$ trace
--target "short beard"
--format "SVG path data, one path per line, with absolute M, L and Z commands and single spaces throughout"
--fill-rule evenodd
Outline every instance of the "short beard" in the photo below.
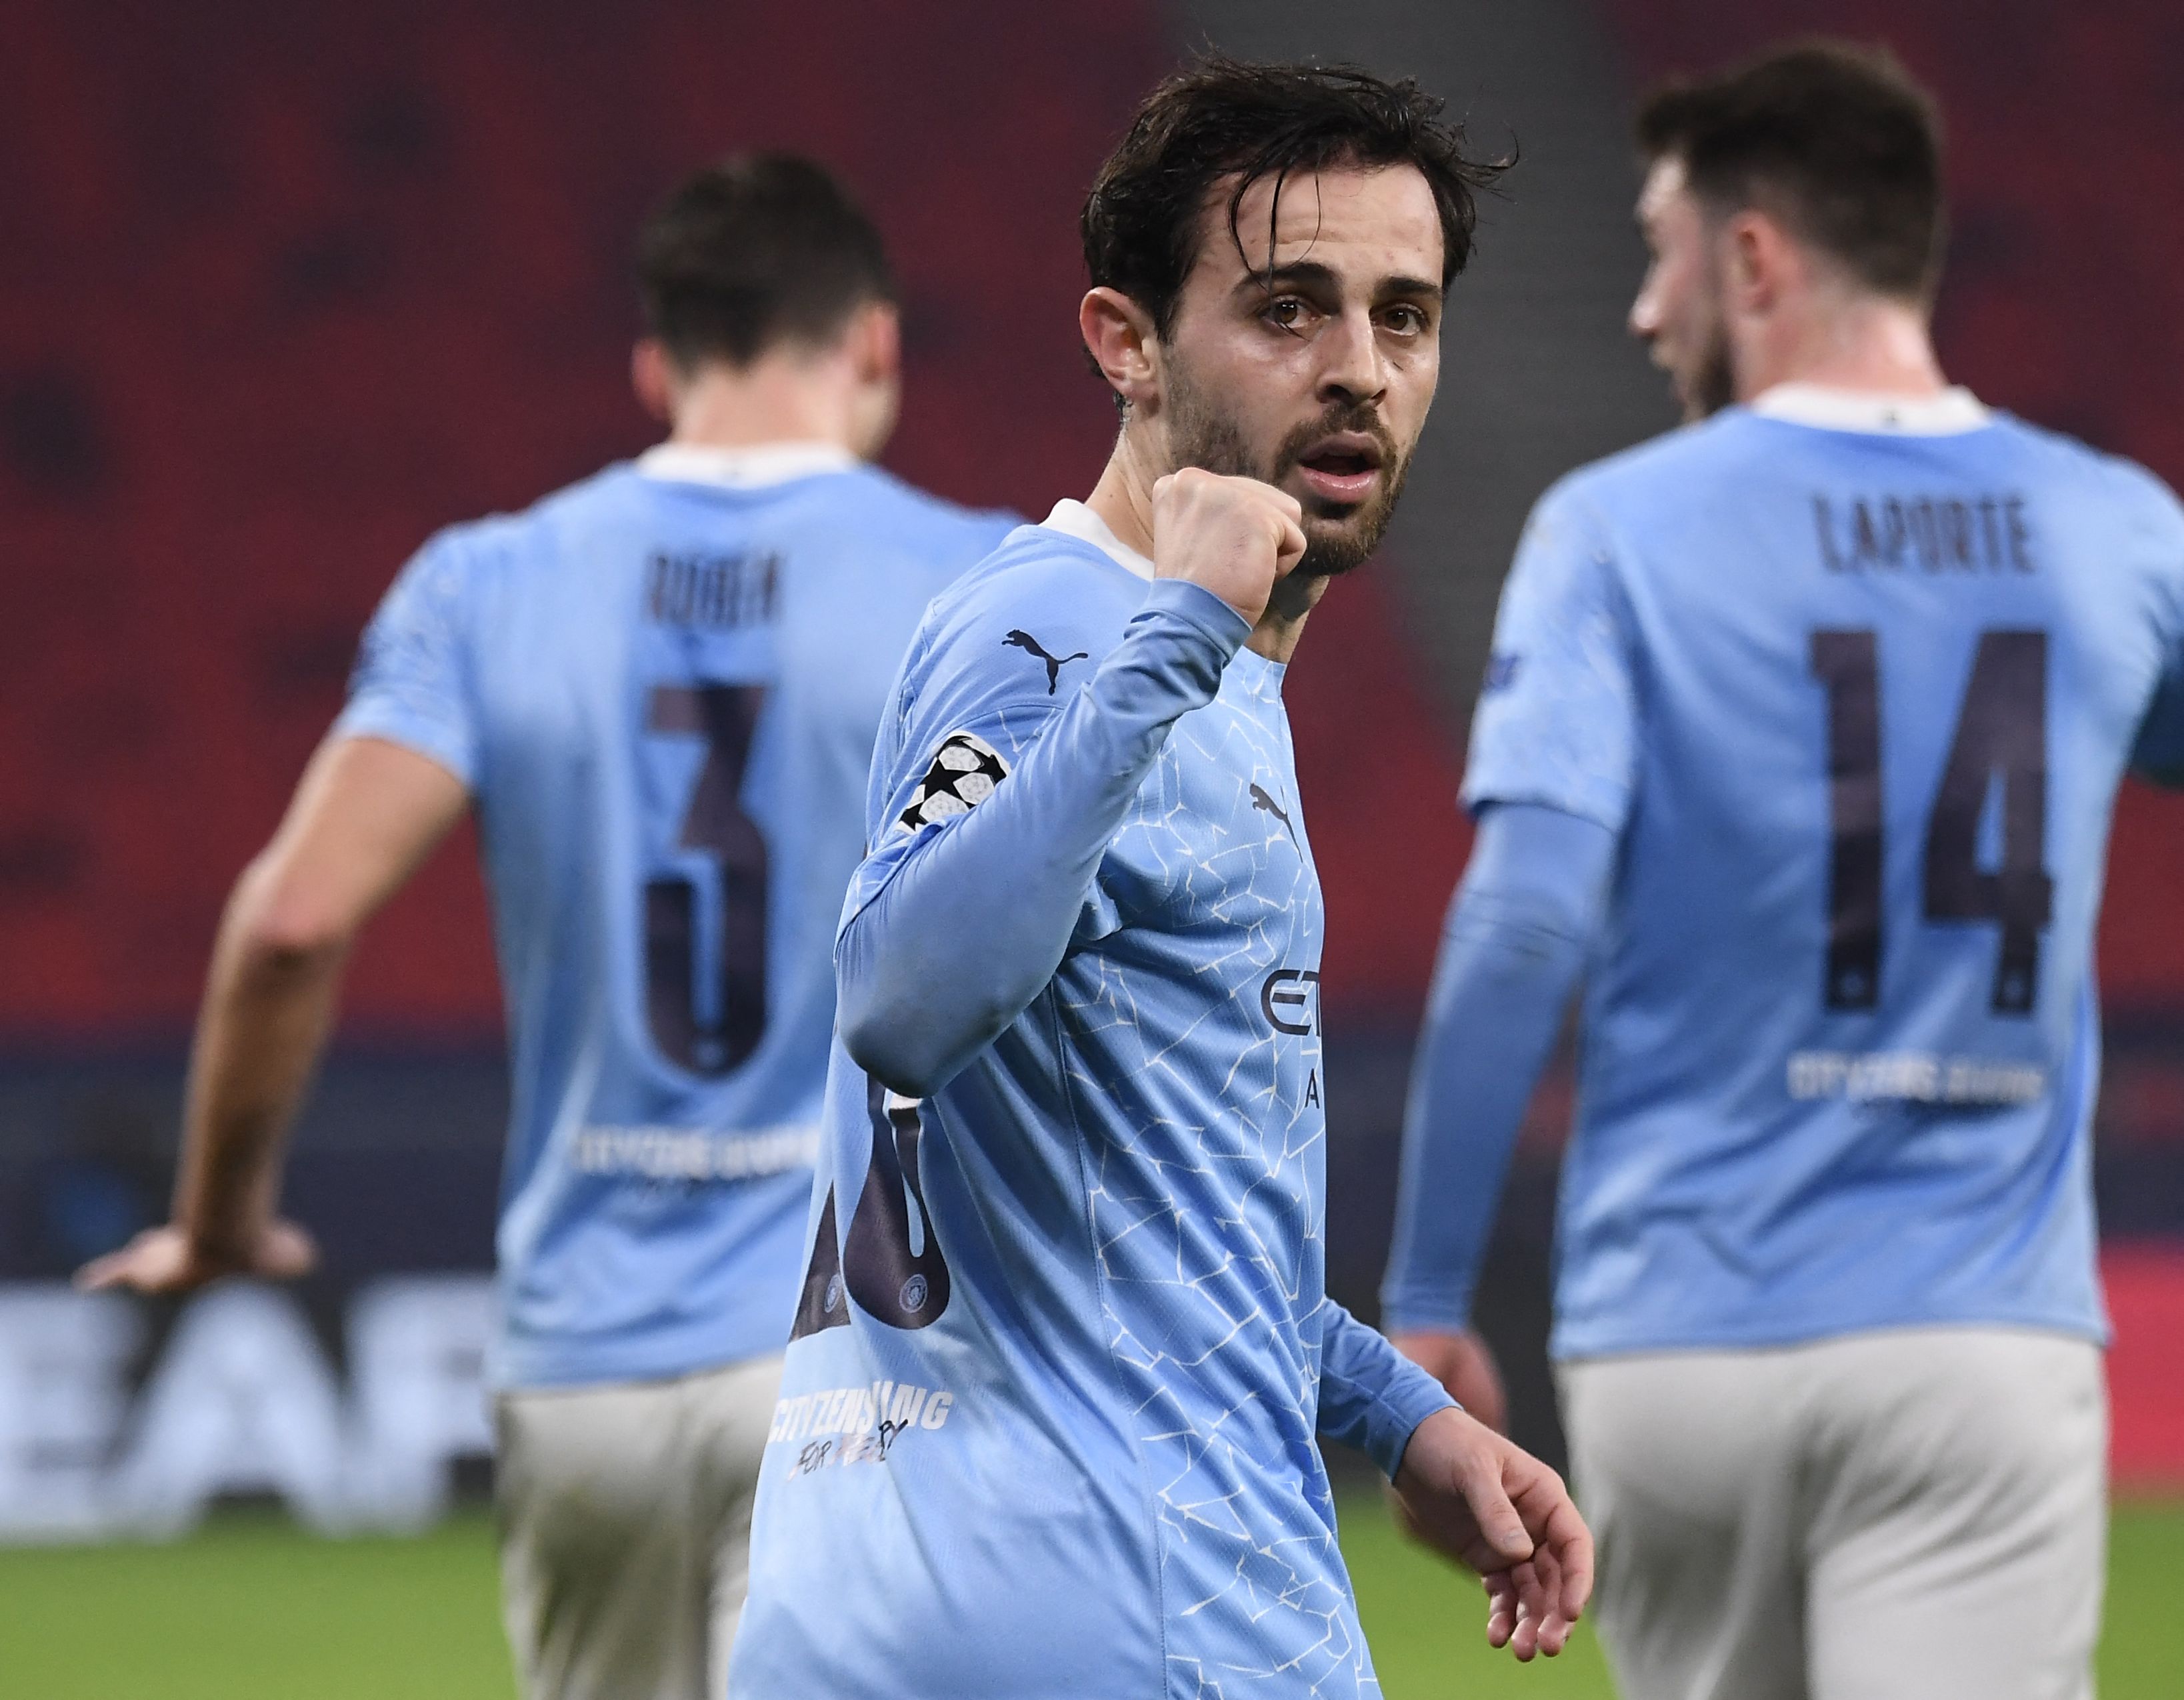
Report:
M 1733 353 L 1727 336 L 1717 322 L 1701 353 L 1700 364 L 1693 375 L 1686 406 L 1688 421 L 1694 422 L 1708 418 L 1734 404 L 1737 397 Z
M 1735 403 L 1737 391 L 1733 351 L 1724 323 L 1719 293 L 1717 290 L 1707 299 L 1708 320 L 1696 363 L 1684 395 L 1686 422 L 1695 423 L 1715 415 Z
M 1167 406 L 1170 459 L 1174 467 L 1194 466 L 1221 475 L 1249 477 L 1279 488 L 1308 447 L 1334 432 L 1357 432 L 1373 436 L 1382 452 L 1379 491 L 1364 504 L 1346 506 L 1303 498 L 1306 549 L 1294 572 L 1305 577 L 1330 577 L 1348 572 L 1372 556 L 1387 529 L 1407 476 L 1409 455 L 1400 453 L 1375 408 L 1355 403 L 1331 404 L 1321 418 L 1291 430 L 1263 465 L 1252 454 L 1238 422 L 1195 382 L 1170 352 Z M 1329 521 L 1343 528 L 1329 531 Z

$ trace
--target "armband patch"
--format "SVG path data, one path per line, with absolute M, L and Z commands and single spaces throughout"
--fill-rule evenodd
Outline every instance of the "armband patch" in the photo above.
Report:
M 969 732 L 959 730 L 948 735 L 937 748 L 928 769 L 897 821 L 897 829 L 911 832 L 965 814 L 989 797 L 1010 769 L 994 747 Z

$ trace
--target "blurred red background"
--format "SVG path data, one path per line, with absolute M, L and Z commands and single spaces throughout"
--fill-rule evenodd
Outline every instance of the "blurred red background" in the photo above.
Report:
M 337 705 L 359 629 L 401 560 L 442 524 L 526 502 L 651 439 L 623 376 L 634 320 L 627 256 L 644 210 L 692 165 L 742 145 L 789 145 L 820 153 L 866 198 L 889 238 L 907 295 L 908 404 L 889 464 L 948 496 L 1039 514 L 1097 475 L 1113 418 L 1077 346 L 1078 204 L 1135 98 L 1173 57 L 1173 20 L 1150 0 L 1050 13 L 989 0 L 841 7 L 390 0 L 300 8 L 251 0 L 197 8 L 0 0 L 0 1272 L 49 1274 L 159 1207 L 177 1061 L 226 889 L 267 834 Z M 2154 0 L 1908 8 L 1876 0 L 1602 0 L 1633 83 L 1820 27 L 1888 39 L 1940 95 L 1950 116 L 1955 236 L 1939 324 L 1946 363 L 1986 399 L 2184 479 L 2184 149 L 2174 145 L 2184 15 Z M 1357 579 L 1324 605 L 1288 689 L 1329 912 L 1327 1008 L 1357 1059 L 1340 1074 L 1352 1185 L 1330 1266 L 1363 1303 L 1379 1265 L 1403 1062 L 1467 834 L 1453 805 L 1459 750 L 1438 698 L 1435 633 L 1406 621 L 1387 572 Z M 2132 1235 L 2184 1232 L 2184 802 L 2131 784 L 2119 815 L 2100 951 L 2114 1043 L 2101 1139 L 2103 1211 Z M 366 936 L 347 997 L 346 1040 L 393 1056 L 473 1054 L 488 1077 L 500 1012 L 474 857 L 461 845 L 437 858 Z M 2129 1360 L 2119 1357 L 2119 1448 L 2184 1446 L 2170 1363 L 2184 1259 L 2152 1250 L 2115 1268 Z M 331 1081 L 322 1167 L 298 1177 L 343 1204 L 364 1196 L 372 1139 L 428 1137 L 382 1072 L 347 1101 Z M 485 1109 L 473 1165 L 442 1189 L 474 1214 L 354 1262 L 482 1257 L 493 1130 Z M 69 1204 L 70 1152 L 135 1164 L 120 1202 Z M 1545 1205 L 1520 1183 L 1513 1207 L 1533 1294 L 1543 1298 Z M 110 1059 L 150 1056 L 136 1097 Z M 1539 1187 L 1552 1189 L 1552 1136 L 1534 1152 Z M 1565 1098 L 1551 1090 L 1539 1115 L 1558 1136 Z

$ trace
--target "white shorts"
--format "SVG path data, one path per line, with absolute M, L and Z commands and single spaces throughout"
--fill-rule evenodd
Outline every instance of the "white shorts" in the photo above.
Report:
M 1557 1371 L 1577 1496 L 1598 1540 L 1597 1623 L 1624 1700 L 2090 1700 L 2105 1564 L 2107 1408 L 2101 1352 L 2092 1342 L 2057 1335 L 1985 1328 L 1927 1328 L 1854 1335 L 1790 1348 L 1606 1357 L 1567 1363 Z
M 727 1658 L 744 1600 L 752 1499 L 782 1374 L 782 1358 L 772 1357 L 666 1381 L 504 1393 L 498 1399 L 498 1478 L 505 1622 L 521 1691 L 531 1700 L 715 1700 L 724 1690 Z

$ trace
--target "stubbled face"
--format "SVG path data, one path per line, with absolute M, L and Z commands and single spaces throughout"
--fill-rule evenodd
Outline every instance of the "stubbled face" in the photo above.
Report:
M 1637 220 L 1651 255 L 1648 270 L 1629 315 L 1631 332 L 1648 343 L 1652 360 L 1669 373 L 1686 420 L 1696 421 L 1728 406 L 1736 399 L 1735 365 L 1724 315 L 1714 231 L 1687 184 L 1681 160 L 1668 156 L 1655 162 L 1646 179 L 1637 205 Z
M 1183 288 L 1163 355 L 1162 413 L 1170 464 L 1254 477 L 1295 495 L 1304 510 L 1307 549 L 1298 570 L 1321 577 L 1350 570 L 1373 553 L 1391 516 L 1438 381 L 1443 239 L 1432 191 L 1415 167 L 1334 168 L 1290 178 L 1277 198 L 1272 180 L 1253 183 L 1240 206 L 1240 254 L 1228 229 L 1227 203 L 1234 180 L 1216 186 L 1205 214 L 1198 259 Z

